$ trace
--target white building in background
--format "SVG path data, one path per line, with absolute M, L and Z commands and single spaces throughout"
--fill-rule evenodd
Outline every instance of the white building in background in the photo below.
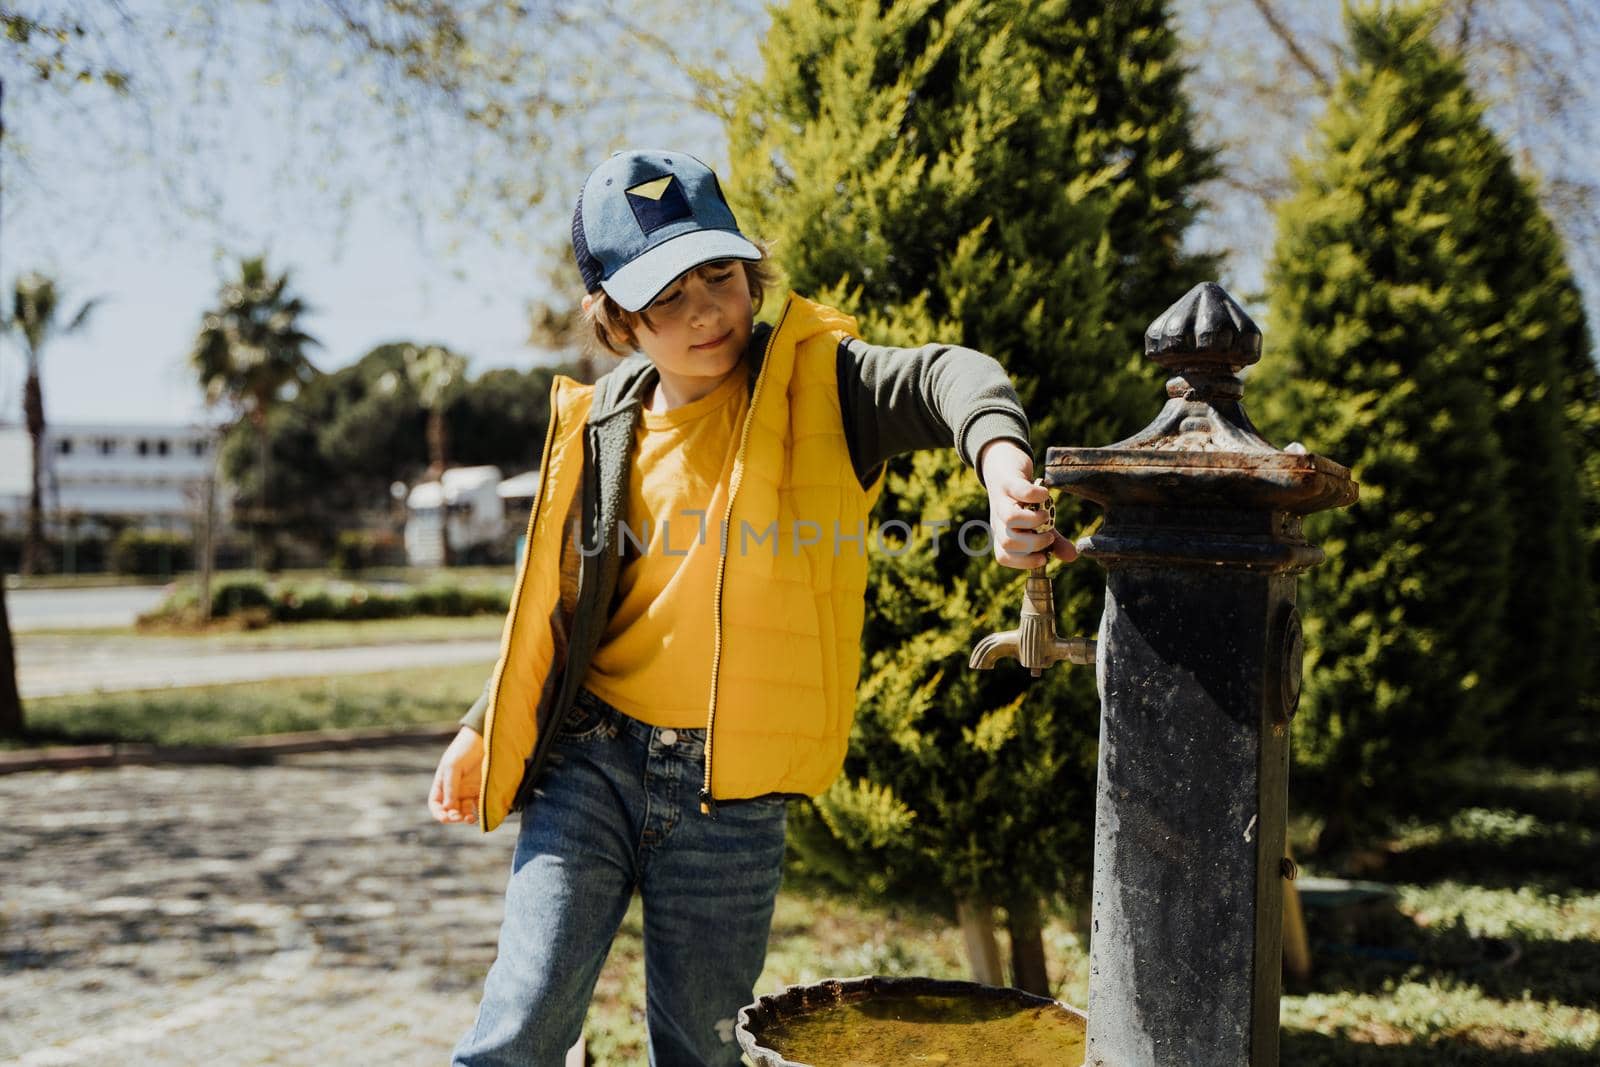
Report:
M 498 466 L 478 466 L 446 469 L 440 480 L 417 483 L 406 495 L 407 516 L 404 539 L 408 562 L 415 566 L 439 566 L 443 560 L 443 534 L 448 522 L 451 549 L 457 559 L 495 544 L 527 520 L 528 510 L 539 483 L 539 471 L 529 471 L 503 480 Z
M 411 487 L 406 499 L 407 513 L 404 541 L 408 562 L 415 566 L 440 566 L 444 559 L 444 537 L 447 529 L 451 551 L 458 556 L 493 541 L 504 532 L 503 505 L 495 489 L 502 480 L 502 472 L 496 466 L 476 466 L 446 469 L 438 481 L 423 482 Z
M 189 530 L 198 521 L 204 486 L 212 471 L 215 434 L 205 426 L 149 423 L 71 423 L 47 426 L 44 444 L 43 504 L 47 524 L 54 528 L 58 516 L 91 525 L 97 518 L 108 518 L 150 529 Z M 30 484 L 31 443 L 24 428 L 15 425 L 0 427 L 0 521 L 17 526 L 25 520 Z M 222 494 L 218 493 L 218 522 L 226 522 Z
M 0 523 L 9 522 L 13 515 L 24 515 L 30 491 L 31 473 L 31 444 L 26 432 L 23 428 L 0 425 Z

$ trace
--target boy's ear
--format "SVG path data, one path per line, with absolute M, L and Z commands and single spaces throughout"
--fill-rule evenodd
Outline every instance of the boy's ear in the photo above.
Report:
M 584 314 L 588 314 L 597 298 L 597 294 L 589 293 L 584 296 L 581 302 L 581 309 Z

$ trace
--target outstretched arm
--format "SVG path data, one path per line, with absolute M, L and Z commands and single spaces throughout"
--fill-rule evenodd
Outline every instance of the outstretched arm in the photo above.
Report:
M 953 447 L 983 482 L 987 474 L 979 467 L 978 456 L 990 442 L 1005 438 L 1029 456 L 1028 421 L 1005 370 L 993 357 L 956 345 L 930 344 L 913 349 L 871 345 L 848 337 L 838 349 L 838 375 L 841 409 L 855 471 L 864 487 L 874 480 L 878 468 L 895 454 L 929 448 Z
M 982 353 L 958 346 L 931 344 L 916 348 L 874 346 L 849 338 L 839 346 L 839 385 L 842 413 L 855 469 L 863 487 L 872 483 L 881 464 L 900 452 L 954 446 L 964 461 L 973 468 L 988 492 L 993 551 L 1000 564 L 1025 570 L 1042 565 L 1052 556 L 1065 562 L 1077 557 L 1072 541 L 1053 529 L 1040 531 L 1041 515 L 1024 505 L 1045 503 L 1050 491 L 1033 482 L 1033 459 L 1028 440 L 1028 423 L 1008 375 L 998 361 Z

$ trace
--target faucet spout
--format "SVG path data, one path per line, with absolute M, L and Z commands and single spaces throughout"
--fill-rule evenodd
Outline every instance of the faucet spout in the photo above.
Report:
M 1032 570 L 1024 588 L 1020 619 L 1018 628 L 990 634 L 979 641 L 969 659 L 969 667 L 976 669 L 992 669 L 1001 659 L 1014 658 L 1036 678 L 1046 669 L 1058 662 L 1093 665 L 1098 644 L 1092 639 L 1081 637 L 1059 637 L 1056 633 L 1052 583 L 1041 566 Z

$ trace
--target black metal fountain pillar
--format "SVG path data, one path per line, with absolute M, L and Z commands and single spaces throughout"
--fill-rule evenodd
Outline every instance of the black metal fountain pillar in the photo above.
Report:
M 1172 373 L 1166 406 L 1147 430 L 1107 448 L 1049 448 L 1045 484 L 1092 500 L 1106 509 L 1101 528 L 1079 541 L 1079 551 L 1108 570 L 1105 606 L 1096 660 L 1102 704 L 1096 819 L 1087 1061 L 1091 1067 L 1269 1067 L 1278 1063 L 1288 729 L 1299 695 L 1302 642 L 1295 597 L 1296 574 L 1322 560 L 1322 552 L 1301 537 L 1302 515 L 1355 501 L 1357 489 L 1346 468 L 1294 445 L 1280 452 L 1258 436 L 1241 405 L 1240 369 L 1260 359 L 1261 332 L 1219 285 L 1199 285 L 1149 327 L 1145 352 Z

